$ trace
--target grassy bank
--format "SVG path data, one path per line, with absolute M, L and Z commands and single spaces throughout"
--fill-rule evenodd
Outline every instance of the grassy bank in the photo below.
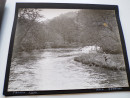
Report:
M 80 63 L 91 66 L 96 66 L 99 67 L 97 66 L 110 69 L 115 70 L 125 70 L 125 65 L 124 61 L 123 56 L 122 54 L 109 54 L 95 53 L 91 53 L 89 54 L 85 54 L 78 57 L 75 57 L 74 60 L 78 62 L 82 62 Z

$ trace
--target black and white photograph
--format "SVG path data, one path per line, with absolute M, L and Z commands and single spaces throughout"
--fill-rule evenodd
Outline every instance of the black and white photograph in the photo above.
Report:
M 10 64 L 10 68 L 7 92 L 28 91 L 39 91 L 66 90 L 95 89 L 112 88 L 116 88 L 129 87 L 128 77 L 126 69 L 126 64 L 125 62 L 123 48 L 116 16 L 115 10 L 93 9 L 75 9 L 55 8 L 25 8 L 21 7 L 23 8 L 18 8 L 17 15 L 16 29 L 15 30 L 14 39 Z

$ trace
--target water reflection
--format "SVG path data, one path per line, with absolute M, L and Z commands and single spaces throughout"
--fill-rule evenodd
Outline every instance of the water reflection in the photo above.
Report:
M 126 76 L 126 72 L 124 71 L 116 71 L 108 69 L 92 66 L 83 65 L 80 63 L 74 61 L 74 57 L 82 54 L 76 49 L 43 49 L 41 50 L 35 50 L 31 52 L 24 52 L 20 53 L 19 57 L 13 60 L 11 64 L 10 76 L 9 81 L 9 86 L 8 90 L 11 91 L 22 91 L 41 90 L 51 90 L 70 89 L 78 89 L 97 88 L 103 88 L 120 87 L 124 87 L 128 86 L 127 78 Z

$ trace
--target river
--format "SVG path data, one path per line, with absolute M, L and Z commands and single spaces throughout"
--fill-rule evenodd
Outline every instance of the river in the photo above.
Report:
M 14 59 L 11 64 L 10 74 L 9 81 L 8 91 L 25 91 L 44 90 L 58 90 L 77 89 L 83 89 L 98 88 L 102 88 L 121 87 L 128 87 L 127 77 L 125 71 L 116 71 L 99 67 L 83 65 L 81 63 L 74 61 L 74 57 L 78 56 L 82 54 L 78 49 L 73 49 L 69 48 L 67 49 L 61 48 L 63 49 L 50 49 L 34 50 L 30 52 L 20 52 L 19 57 Z

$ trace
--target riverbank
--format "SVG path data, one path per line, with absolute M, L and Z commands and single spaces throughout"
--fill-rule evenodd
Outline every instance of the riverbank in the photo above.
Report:
M 9 81 L 8 91 L 22 91 L 23 89 L 27 91 L 34 90 L 54 90 L 73 89 L 84 89 L 103 88 L 122 87 L 128 87 L 128 81 L 127 76 L 125 71 L 116 71 L 110 70 L 106 68 L 94 67 L 88 66 L 85 64 L 78 63 L 74 61 L 74 57 L 77 57 L 84 54 L 85 57 L 87 55 L 83 52 L 78 49 L 64 48 L 65 49 L 61 48 L 62 49 L 49 49 L 35 50 L 28 52 L 21 52 L 17 58 L 11 62 L 10 74 Z M 95 54 L 91 54 L 92 57 Z
M 75 57 L 74 59 L 75 61 L 80 62 L 85 65 L 94 66 L 106 68 L 114 70 L 125 70 L 125 66 L 124 59 L 122 54 L 110 54 L 96 53 L 90 53 L 88 54 L 84 54 L 78 57 Z

